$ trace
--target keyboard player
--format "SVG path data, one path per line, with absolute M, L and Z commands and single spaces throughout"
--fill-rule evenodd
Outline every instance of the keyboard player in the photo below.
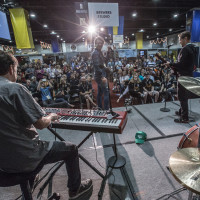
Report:
M 84 194 L 90 192 L 90 188 L 92 188 L 92 180 L 89 179 L 82 181 L 79 166 L 78 148 L 75 145 L 68 142 L 59 141 L 49 142 L 40 140 L 36 128 L 43 129 L 47 127 L 54 121 L 58 119 L 58 115 L 54 113 L 44 116 L 44 111 L 32 97 L 28 90 L 23 85 L 16 83 L 17 77 L 17 70 L 18 62 L 15 57 L 0 50 L 0 128 L 0 170 L 10 173 L 18 173 L 31 172 L 39 166 L 43 166 L 47 164 L 56 162 L 61 160 L 65 161 L 67 173 L 68 173 L 68 181 L 67 186 L 69 190 L 69 198 L 74 200 L 80 198 Z

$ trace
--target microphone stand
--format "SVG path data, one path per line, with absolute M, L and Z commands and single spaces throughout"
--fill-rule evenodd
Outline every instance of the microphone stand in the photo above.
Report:
M 165 104 L 164 108 L 160 108 L 160 111 L 165 112 L 169 112 L 170 110 L 170 109 L 166 107 L 167 94 L 167 90 L 168 76 L 168 68 L 167 71 L 167 78 L 165 82 L 166 93 Z
M 112 109 L 111 99 L 110 92 L 109 81 L 107 77 L 107 84 L 109 96 L 109 106 L 110 104 L 109 109 L 110 110 L 106 113 L 111 116 L 107 118 L 110 118 L 111 119 L 119 116 L 119 114 L 114 112 Z

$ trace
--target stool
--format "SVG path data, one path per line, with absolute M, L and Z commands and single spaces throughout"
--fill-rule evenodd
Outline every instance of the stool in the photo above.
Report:
M 33 200 L 32 196 L 32 192 L 31 191 L 33 187 L 35 177 L 41 170 L 43 166 L 38 166 L 35 170 L 29 173 L 8 173 L 0 170 L 0 187 L 8 187 L 17 185 L 21 185 L 20 186 L 24 200 Z

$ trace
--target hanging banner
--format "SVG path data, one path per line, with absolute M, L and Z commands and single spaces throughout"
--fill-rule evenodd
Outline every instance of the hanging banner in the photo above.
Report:
M 12 8 L 14 9 L 9 9 L 10 13 L 10 16 L 14 33 L 16 45 L 18 49 L 34 48 L 34 45 L 32 35 L 29 18 L 28 13 L 25 9 L 21 8 Z
M 119 26 L 119 16 L 118 3 L 88 3 L 89 19 L 89 23 L 94 25 L 97 26 L 115 26 Z
M 117 27 L 108 27 L 108 34 L 115 35 L 123 35 L 124 23 L 124 16 L 119 16 L 119 26 Z
M 136 49 L 143 49 L 143 33 L 136 33 Z
M 58 39 L 57 38 L 53 38 L 52 37 L 51 42 L 53 53 L 56 53 L 60 51 L 59 46 Z

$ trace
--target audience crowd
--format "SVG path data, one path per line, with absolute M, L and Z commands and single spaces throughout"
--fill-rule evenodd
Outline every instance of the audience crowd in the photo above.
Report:
M 78 54 L 78 55 L 72 58 L 70 62 L 63 61 L 59 62 L 51 61 L 47 64 L 40 61 L 27 63 L 18 67 L 18 77 L 17 82 L 24 84 L 32 94 L 34 98 L 38 101 L 41 106 L 48 107 L 73 107 L 77 105 L 77 108 L 84 107 L 89 109 L 93 107 L 97 107 L 94 94 L 93 81 L 93 68 L 91 58 L 84 57 Z M 118 102 L 123 98 L 131 96 L 130 97 L 133 103 L 151 103 L 162 102 L 166 100 L 172 100 L 176 97 L 177 89 L 176 90 L 177 85 L 176 78 L 173 71 L 170 69 L 165 67 L 157 57 L 139 57 L 135 59 L 119 58 L 113 58 L 112 49 L 107 52 L 107 57 L 105 58 L 107 67 L 110 69 L 110 73 L 107 75 L 110 81 L 113 82 L 113 88 L 111 88 L 119 97 L 117 101 Z

